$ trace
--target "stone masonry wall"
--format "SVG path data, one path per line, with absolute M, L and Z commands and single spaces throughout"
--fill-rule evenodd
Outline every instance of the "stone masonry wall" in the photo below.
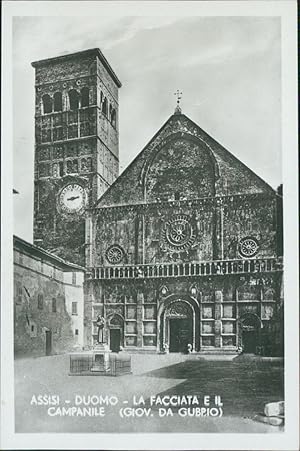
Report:
M 15 354 L 19 356 L 32 355 L 45 355 L 46 351 L 46 331 L 52 331 L 52 353 L 62 353 L 73 349 L 76 342 L 72 328 L 71 318 L 66 309 L 64 285 L 63 282 L 63 272 L 51 264 L 44 262 L 44 263 L 21 252 L 15 250 L 14 255 L 14 338 Z
M 187 201 L 167 202 L 137 206 L 119 207 L 96 210 L 93 220 L 94 239 L 91 247 L 93 266 L 108 266 L 116 264 L 151 264 L 177 262 L 191 262 L 241 258 L 239 246 L 242 239 L 250 237 L 257 241 L 258 248 L 256 254 L 256 258 L 272 257 L 276 256 L 277 245 L 276 240 L 276 200 L 272 195 L 256 194 L 257 195 L 204 199 L 191 203 Z M 183 226 L 190 235 L 191 239 L 182 246 L 178 246 L 170 241 L 169 231 L 176 220 L 183 221 Z M 118 246 L 124 254 L 117 263 L 110 261 L 107 253 L 112 246 Z
M 122 328 L 122 345 L 129 348 L 138 347 L 151 350 L 162 345 L 162 338 L 158 329 L 158 312 L 162 312 L 163 305 L 168 306 L 168 299 L 185 299 L 199 306 L 196 312 L 197 321 L 196 340 L 197 349 L 205 347 L 237 347 L 239 338 L 237 324 L 237 319 L 248 313 L 256 314 L 262 321 L 262 341 L 265 346 L 272 346 L 269 330 L 270 321 L 276 316 L 280 306 L 281 274 L 257 274 L 253 275 L 220 276 L 196 278 L 163 278 L 143 280 L 121 280 L 86 281 L 86 291 L 93 301 L 92 314 L 92 328 L 90 332 L 95 341 L 97 330 L 95 322 L 98 314 L 104 315 L 107 319 L 106 328 L 106 339 L 109 340 L 109 318 L 118 317 Z
M 171 116 L 165 124 L 131 164 L 121 175 L 118 179 L 113 188 L 108 190 L 98 203 L 99 207 L 103 206 L 131 204 L 145 201 L 145 191 L 143 183 L 143 177 L 152 161 L 154 155 L 161 149 L 171 141 L 175 142 L 179 139 L 190 140 L 199 144 L 199 148 L 205 148 L 207 153 L 211 155 L 214 163 L 215 175 L 215 191 L 216 195 L 254 194 L 255 193 L 267 192 L 272 193 L 272 188 L 263 181 L 241 162 L 219 144 L 199 127 L 183 114 Z M 174 154 L 169 156 L 169 168 L 176 168 L 176 151 Z M 201 179 L 201 174 L 199 171 L 199 179 Z
M 83 207 L 91 207 L 115 180 L 119 173 L 118 146 L 118 86 L 100 59 L 97 50 L 93 50 L 33 64 L 36 72 L 36 77 L 35 156 L 34 228 L 34 239 L 35 243 L 68 260 L 84 266 L 85 262 L 85 226 L 84 211 L 67 212 L 62 210 L 59 197 L 62 189 L 68 184 L 76 184 L 85 189 L 87 203 Z M 77 96 L 77 105 L 72 105 L 71 94 Z M 50 101 L 49 110 L 44 106 Z

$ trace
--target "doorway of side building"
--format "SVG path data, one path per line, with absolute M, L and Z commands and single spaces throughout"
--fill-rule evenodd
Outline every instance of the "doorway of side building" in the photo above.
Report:
M 117 328 L 112 328 L 114 329 L 110 329 L 110 350 L 113 352 L 117 352 L 117 354 L 120 350 L 121 342 L 121 329 Z
M 188 344 L 191 344 L 193 339 L 192 334 L 192 321 L 189 317 L 184 319 L 170 319 L 169 322 L 169 352 L 187 352 Z
M 46 356 L 48 356 L 52 354 L 52 334 L 51 330 L 47 330 L 45 331 L 46 337 Z

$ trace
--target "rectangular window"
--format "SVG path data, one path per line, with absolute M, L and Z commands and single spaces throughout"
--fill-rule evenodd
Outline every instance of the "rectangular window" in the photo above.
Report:
M 43 308 L 43 296 L 42 294 L 38 294 L 38 309 L 42 310 Z
M 72 272 L 72 284 L 75 285 L 76 285 L 76 272 Z
M 56 300 L 54 297 L 52 300 L 52 312 L 56 312 L 57 310 Z
M 17 282 L 16 285 L 16 302 L 18 305 L 22 304 L 22 287 L 21 282 Z
M 75 335 L 79 335 L 79 330 L 77 329 L 75 329 Z
M 77 309 L 77 302 L 72 302 L 72 315 L 76 315 L 78 314 Z

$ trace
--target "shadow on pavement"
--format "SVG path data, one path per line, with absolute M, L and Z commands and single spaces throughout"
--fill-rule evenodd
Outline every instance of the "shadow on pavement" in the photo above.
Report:
M 185 379 L 170 389 L 157 394 L 161 396 L 181 395 L 179 396 L 197 395 L 202 402 L 204 396 L 210 395 L 212 400 L 217 395 L 221 396 L 224 407 L 224 416 L 236 416 L 244 418 L 252 418 L 263 410 L 265 403 L 274 401 L 283 400 L 284 392 L 283 365 L 278 362 L 269 362 L 253 359 L 234 359 L 234 361 L 215 361 L 189 360 L 173 365 L 145 373 L 143 376 L 159 378 Z

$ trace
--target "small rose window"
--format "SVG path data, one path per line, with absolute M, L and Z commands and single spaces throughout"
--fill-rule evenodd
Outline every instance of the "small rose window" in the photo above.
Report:
M 257 240 L 251 237 L 246 237 L 242 239 L 241 239 L 239 243 L 239 251 L 240 255 L 246 258 L 250 258 L 255 256 L 257 254 L 259 247 Z
M 106 258 L 109 263 L 113 264 L 117 264 L 121 263 L 124 257 L 124 250 L 118 245 L 113 245 L 109 247 L 106 252 Z

